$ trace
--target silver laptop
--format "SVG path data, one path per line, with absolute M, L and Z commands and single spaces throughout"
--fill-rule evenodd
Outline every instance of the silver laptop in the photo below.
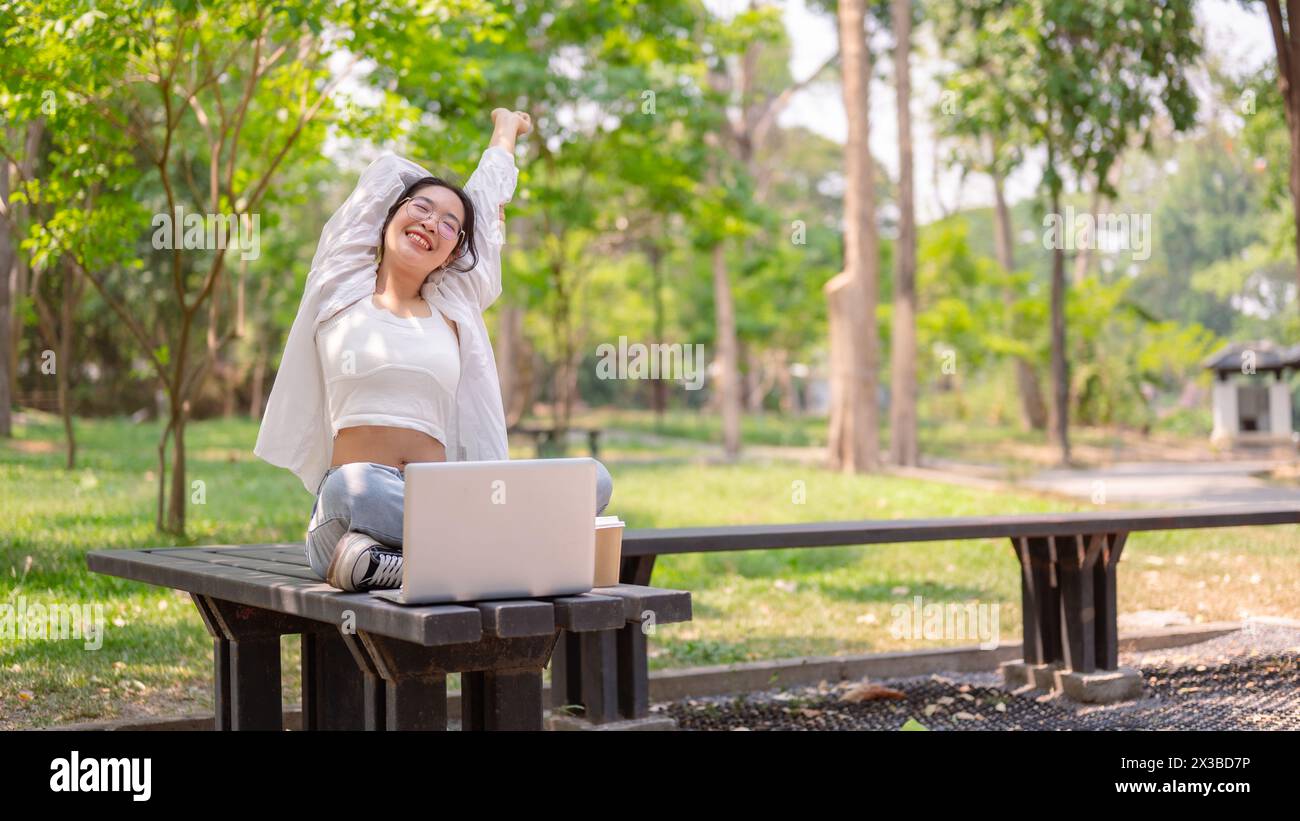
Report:
M 593 587 L 595 564 L 596 463 L 589 457 L 554 459 L 410 463 L 405 468 L 403 587 L 371 591 L 372 595 L 403 604 L 424 604 L 587 593 Z

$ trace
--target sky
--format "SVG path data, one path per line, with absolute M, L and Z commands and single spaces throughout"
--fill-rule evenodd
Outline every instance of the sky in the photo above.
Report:
M 913 53 L 913 138 L 917 219 L 924 224 L 942 215 L 941 203 L 950 211 L 957 207 L 975 207 L 992 204 L 992 190 L 986 178 L 975 174 L 960 186 L 957 171 L 942 169 L 937 187 L 933 181 L 936 163 L 933 130 L 926 114 L 941 91 L 933 79 L 940 67 L 933 44 L 920 41 Z M 1197 6 L 1198 20 L 1205 33 L 1205 51 L 1222 59 L 1225 66 L 1239 67 L 1244 74 L 1276 58 L 1267 19 L 1261 3 L 1247 10 L 1236 0 L 1201 0 Z M 780 4 L 792 44 L 791 75 L 797 79 L 806 78 L 836 50 L 838 41 L 834 21 L 830 16 L 807 9 L 804 0 L 786 0 Z M 842 144 L 846 139 L 847 125 L 839 83 L 826 82 L 808 88 L 796 96 L 778 121 L 783 126 L 800 125 Z M 873 155 L 885 165 L 891 178 L 897 176 L 898 160 L 895 96 L 892 83 L 873 80 L 871 91 L 871 145 Z M 1034 195 L 1042 167 L 1032 159 L 1007 181 L 1007 194 L 1012 203 Z M 749 6 L 749 0 L 703 0 L 713 13 L 728 17 Z M 875 60 L 887 60 L 892 72 L 892 57 L 886 50 L 888 37 L 873 45 Z

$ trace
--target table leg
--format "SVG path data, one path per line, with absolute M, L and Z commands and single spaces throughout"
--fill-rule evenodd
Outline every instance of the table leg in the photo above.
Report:
M 1118 668 L 1117 583 L 1117 567 L 1128 533 L 1109 533 L 1094 570 L 1094 592 L 1097 604 L 1096 637 L 1097 665 L 1104 670 L 1113 670 Z
M 280 635 L 317 632 L 329 626 L 290 615 L 239 604 L 211 597 L 190 594 L 214 641 L 214 691 L 215 725 L 218 730 L 283 730 L 283 714 L 281 690 Z
M 594 723 L 623 719 L 645 718 L 649 713 L 648 646 L 641 622 L 628 622 L 620 629 L 579 635 L 564 631 L 564 637 L 556 649 L 552 665 L 552 706 L 582 705 L 585 718 Z M 622 584 L 649 585 L 656 557 L 647 555 L 622 558 L 619 579 Z
M 363 730 L 370 731 L 383 731 L 386 727 L 386 685 L 366 646 L 355 633 L 340 630 L 340 637 L 352 655 L 353 661 L 363 679 L 362 698 L 362 718 L 360 722 Z
M 1055 570 L 1054 551 L 1050 538 L 1020 538 L 1012 540 L 1021 569 L 1023 644 L 1023 662 L 1032 665 L 1048 664 L 1061 660 L 1060 635 L 1060 595 Z
M 535 668 L 520 668 L 506 670 L 484 671 L 470 671 L 461 673 L 462 729 L 468 731 L 513 730 L 541 730 L 543 726 L 542 683 L 542 670 Z
M 1063 658 L 1066 668 L 1074 672 L 1089 673 L 1096 671 L 1096 612 L 1094 583 L 1094 570 L 1101 547 L 1106 538 L 1102 533 L 1089 537 L 1080 535 L 1056 538 L 1057 570 L 1060 593 Z
M 647 643 L 642 621 L 630 621 L 617 631 L 618 703 L 620 715 L 627 720 L 649 717 L 649 692 Z
M 361 649 L 385 685 L 385 728 L 391 730 L 439 730 L 447 727 L 446 674 L 461 672 L 463 730 L 529 730 L 542 728 L 542 671 L 551 655 L 559 630 L 545 635 L 505 639 L 488 636 L 477 642 L 428 647 L 360 631 L 353 646 Z
M 302 634 L 303 730 L 366 730 L 365 679 L 345 641 L 336 630 Z

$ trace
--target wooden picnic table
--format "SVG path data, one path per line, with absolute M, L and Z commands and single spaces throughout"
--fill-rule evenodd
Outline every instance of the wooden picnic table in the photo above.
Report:
M 1023 636 L 1023 666 L 1056 667 L 1083 674 L 1118 670 L 1117 568 L 1128 536 L 1134 532 L 1300 524 L 1300 503 L 1260 503 L 1193 507 L 1180 509 L 1108 510 L 1060 513 L 997 515 L 921 519 L 865 520 L 627 530 L 622 539 L 620 582 L 648 586 L 658 555 L 766 549 L 810 548 L 977 539 L 1009 540 L 1020 569 Z M 574 671 L 573 680 L 587 685 L 567 694 L 568 703 L 583 703 L 592 721 L 611 721 L 632 716 L 637 702 L 624 699 L 613 703 L 605 693 L 619 670 L 646 666 L 645 642 L 630 638 L 618 643 L 569 641 L 555 651 L 555 665 Z
M 692 617 L 689 592 L 622 583 L 577 595 L 406 607 L 363 593 L 347 593 L 328 586 L 310 570 L 301 543 L 93 551 L 86 556 L 92 571 L 185 591 L 195 603 L 212 637 L 217 730 L 282 729 L 280 636 L 301 634 L 303 729 L 443 730 L 447 728 L 446 674 L 461 673 L 462 730 L 542 729 L 543 722 L 543 671 L 562 635 L 593 646 L 635 645 L 645 620 L 656 624 L 686 621 Z M 643 664 L 617 669 L 612 679 L 618 692 L 648 694 L 648 674 Z M 559 693 L 571 689 L 568 670 L 552 669 L 552 688 Z
M 521 424 L 510 429 L 509 433 L 516 433 L 530 437 L 533 441 L 537 458 L 545 458 L 551 446 L 559 442 L 563 451 L 565 443 L 560 440 L 561 432 L 558 428 L 552 425 L 525 425 Z M 564 429 L 564 433 L 574 432 L 584 434 L 587 438 L 589 453 L 592 458 L 599 458 L 599 445 L 602 429 L 596 427 L 582 426 L 570 426 Z

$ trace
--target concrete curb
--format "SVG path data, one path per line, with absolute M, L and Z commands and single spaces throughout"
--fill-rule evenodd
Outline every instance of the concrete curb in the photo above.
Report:
M 988 649 L 972 646 L 927 650 L 825 657 L 810 657 L 655 671 L 650 674 L 650 700 L 656 702 L 711 695 L 724 695 L 845 680 L 900 678 L 938 673 L 996 671 L 1001 663 L 1022 657 L 1020 643 Z M 1159 650 L 1195 644 L 1235 632 L 1244 626 L 1238 622 L 1220 622 L 1195 625 L 1171 627 L 1120 636 L 1120 652 Z M 213 730 L 214 716 L 209 713 L 193 713 L 143 721 L 139 718 L 65 725 L 43 729 L 63 731 L 162 731 Z M 284 727 L 289 730 L 301 730 L 302 723 L 301 705 L 284 706 Z M 460 694 L 454 691 L 448 694 L 448 715 L 454 717 L 460 714 Z M 549 703 L 549 685 L 545 685 L 543 703 Z

